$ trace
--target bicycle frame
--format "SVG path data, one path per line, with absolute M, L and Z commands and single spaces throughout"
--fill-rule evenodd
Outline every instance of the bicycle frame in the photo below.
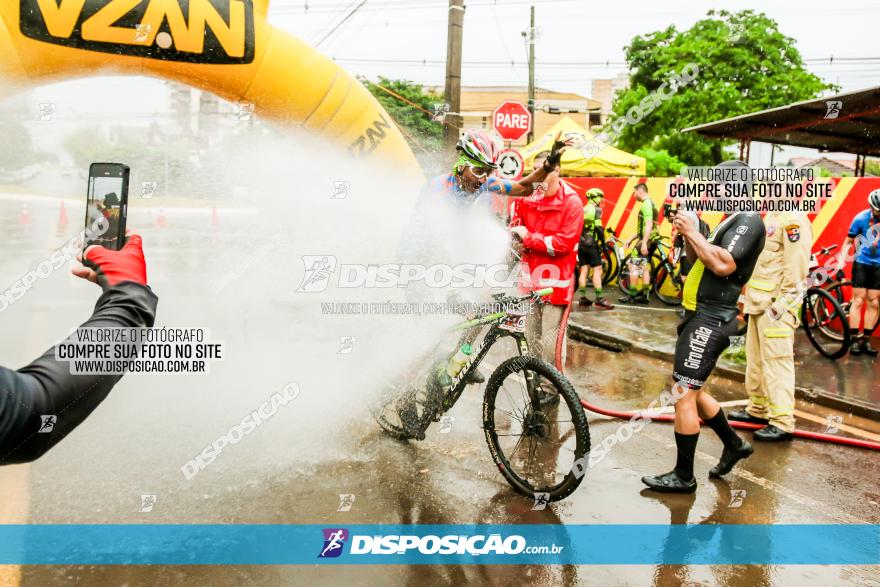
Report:
M 514 339 L 520 356 L 532 355 L 524 331 L 505 329 L 502 325 L 505 318 L 512 316 L 520 318 L 524 325 L 527 314 L 523 315 L 509 311 L 497 312 L 465 322 L 453 328 L 453 330 L 465 330 L 459 340 L 459 347 L 468 340 L 468 335 L 475 329 L 487 325 L 491 325 L 489 330 L 480 342 L 475 352 L 457 375 L 453 379 L 451 386 L 445 391 L 441 400 L 441 411 L 445 412 L 452 408 L 461 396 L 468 384 L 467 380 L 485 358 L 493 345 L 501 339 L 508 336 Z M 527 370 L 526 375 L 527 390 L 534 409 L 539 409 L 538 399 L 535 390 L 534 374 Z M 529 311 L 533 307 L 529 304 Z
M 625 247 L 622 241 L 613 233 L 608 233 L 611 235 L 606 238 L 606 247 L 609 243 L 614 253 L 619 266 L 622 266 L 626 259 Z

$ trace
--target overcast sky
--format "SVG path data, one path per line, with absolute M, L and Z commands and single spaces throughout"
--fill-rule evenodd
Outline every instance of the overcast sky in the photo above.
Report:
M 794 39 L 810 70 L 828 81 L 838 83 L 846 91 L 880 85 L 880 2 L 860 0 L 845 3 L 815 0 L 753 0 L 749 2 L 722 1 L 707 3 L 684 0 L 632 0 L 622 3 L 575 0 L 471 0 L 465 15 L 463 83 L 470 85 L 523 85 L 527 84 L 526 49 L 521 33 L 529 24 L 529 6 L 535 3 L 542 36 L 537 47 L 537 84 L 545 88 L 590 95 L 590 80 L 611 77 L 624 72 L 624 48 L 633 37 L 673 25 L 681 31 L 705 16 L 709 9 L 736 11 L 750 8 L 764 12 L 777 21 L 782 32 Z M 445 74 L 447 0 L 369 0 L 320 44 L 320 49 L 352 72 L 374 78 L 379 75 L 441 85 Z M 36 89 L 33 99 L 57 102 L 57 121 L 101 120 L 122 115 L 133 122 L 168 108 L 162 81 L 147 79 L 93 78 Z M 314 44 L 323 39 L 362 0 L 276 0 L 270 4 L 270 23 Z M 480 65 L 486 62 L 515 61 L 516 65 Z M 574 61 L 604 64 L 586 66 L 557 63 Z M 839 60 L 861 58 L 860 63 Z
M 804 59 L 826 61 L 810 63 L 810 69 L 824 78 L 840 84 L 845 90 L 880 85 L 880 3 L 861 0 L 846 3 L 811 0 L 770 0 L 743 2 L 703 2 L 688 0 L 593 2 L 586 0 L 475 0 L 466 3 L 463 82 L 467 84 L 527 84 L 526 50 L 520 33 L 529 25 L 529 5 L 536 5 L 536 22 L 544 33 L 537 47 L 537 85 L 589 95 L 591 79 L 610 77 L 624 71 L 624 48 L 634 36 L 673 25 L 680 30 L 686 29 L 712 9 L 741 10 L 750 8 L 762 11 L 778 22 L 782 33 L 794 38 Z M 322 50 L 358 74 L 403 77 L 426 83 L 442 84 L 444 78 L 447 2 L 440 0 L 370 0 L 321 45 Z M 277 0 L 269 6 L 272 22 L 312 43 L 317 42 L 360 1 L 338 0 Z M 610 62 L 610 66 L 550 66 L 541 62 Z M 831 57 L 874 57 L 869 63 L 827 63 Z M 479 66 L 474 61 L 518 61 L 518 66 Z M 420 58 L 438 63 L 421 64 Z

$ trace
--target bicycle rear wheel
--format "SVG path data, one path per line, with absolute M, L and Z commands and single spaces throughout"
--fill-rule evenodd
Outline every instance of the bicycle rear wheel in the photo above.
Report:
M 683 290 L 678 278 L 671 271 L 671 266 L 665 262 L 658 266 L 652 276 L 652 285 L 653 291 L 657 298 L 663 303 L 667 305 L 674 306 L 680 305 L 682 301 L 682 292 Z
M 422 369 L 417 375 L 406 375 L 391 383 L 383 389 L 378 399 L 371 407 L 371 413 L 382 429 L 392 437 L 402 440 L 423 440 L 428 427 L 436 418 L 439 412 L 442 393 L 439 382 L 435 376 L 436 364 L 435 368 L 429 369 L 427 376 Z
M 579 398 L 570 382 L 555 367 L 541 359 L 527 355 L 509 359 L 500 365 L 490 377 L 485 393 L 483 411 L 483 425 L 488 446 L 499 471 L 517 492 L 532 497 L 542 493 L 550 501 L 557 501 L 570 495 L 582 481 L 590 446 L 588 422 Z M 534 408 L 533 396 L 537 393 L 546 400 L 538 409 Z
M 846 313 L 833 295 L 825 290 L 813 287 L 808 290 L 802 305 L 802 322 L 808 338 L 815 348 L 825 357 L 835 360 L 845 355 L 849 348 L 851 340 L 851 334 Z
M 613 253 L 607 246 L 602 249 L 602 260 L 603 274 L 602 281 L 603 285 L 608 285 L 617 277 L 618 269 L 618 265 L 616 261 L 616 258 Z

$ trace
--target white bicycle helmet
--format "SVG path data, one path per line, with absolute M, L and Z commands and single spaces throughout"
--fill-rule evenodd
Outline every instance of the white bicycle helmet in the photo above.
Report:
M 871 207 L 872 208 L 877 211 L 880 211 L 880 187 L 870 192 L 868 196 L 868 202 Z
M 461 136 L 457 144 L 456 148 L 470 159 L 490 169 L 498 169 L 498 158 L 501 150 L 498 141 L 490 134 L 484 131 L 476 130 L 466 130 Z

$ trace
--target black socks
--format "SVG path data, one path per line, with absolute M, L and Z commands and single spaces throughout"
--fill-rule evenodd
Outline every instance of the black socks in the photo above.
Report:
M 688 435 L 675 432 L 675 439 L 677 450 L 677 459 L 674 471 L 679 478 L 684 481 L 689 481 L 694 478 L 693 471 L 694 459 L 699 433 L 692 434 Z
M 719 408 L 718 412 L 711 418 L 703 420 L 718 436 L 726 448 L 735 450 L 741 448 L 742 444 L 742 439 L 736 433 L 730 425 L 724 413 L 723 409 Z

